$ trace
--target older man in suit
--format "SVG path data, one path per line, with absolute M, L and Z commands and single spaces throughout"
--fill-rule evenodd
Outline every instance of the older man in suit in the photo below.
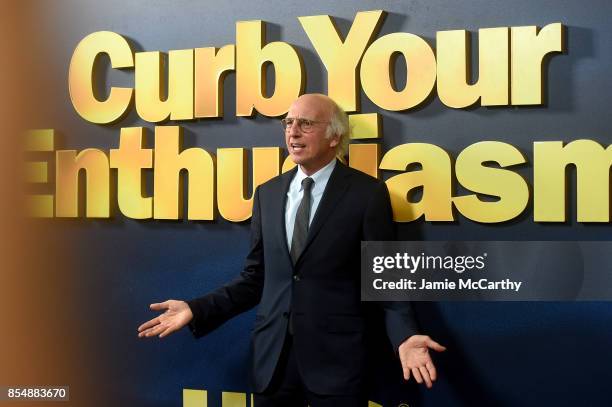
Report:
M 365 240 L 394 240 L 394 228 L 388 192 L 384 183 L 344 165 L 335 158 L 346 149 L 349 132 L 347 115 L 329 97 L 318 94 L 306 94 L 296 100 L 283 121 L 286 145 L 297 167 L 261 185 L 255 191 L 251 228 L 251 245 L 244 269 L 236 279 L 219 289 L 200 298 L 186 302 L 173 300 L 151 305 L 151 309 L 165 312 L 139 327 L 139 337 L 165 336 L 189 324 L 196 338 L 204 335 L 234 316 L 259 305 L 252 337 L 251 383 L 253 387 L 255 406 L 361 406 L 367 405 L 364 382 L 366 367 L 366 317 L 368 305 L 360 301 L 360 241 Z M 428 351 L 445 349 L 427 336 L 418 334 L 410 303 L 378 303 L 382 307 L 387 334 L 400 360 L 406 381 L 411 377 L 430 388 L 437 372 Z

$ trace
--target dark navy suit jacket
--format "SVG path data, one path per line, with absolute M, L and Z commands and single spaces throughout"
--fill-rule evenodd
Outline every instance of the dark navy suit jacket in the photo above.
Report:
M 264 391 L 272 379 L 287 333 L 289 314 L 293 313 L 293 345 L 300 373 L 307 388 L 317 394 L 348 394 L 362 386 L 366 368 L 366 315 L 371 304 L 360 302 L 360 249 L 362 240 L 393 240 L 395 236 L 388 190 L 384 183 L 338 162 L 331 175 L 309 230 L 306 246 L 296 264 L 292 264 L 286 240 L 285 223 L 285 205 L 288 188 L 296 169 L 283 174 L 259 186 L 255 192 L 251 226 L 251 243 L 244 269 L 236 279 L 212 293 L 188 302 L 194 316 L 190 326 L 195 336 L 199 337 L 211 331 L 232 317 L 259 304 L 252 336 L 252 349 L 251 382 L 255 393 Z M 417 332 L 410 303 L 375 303 L 382 306 L 387 334 L 395 350 L 403 340 Z

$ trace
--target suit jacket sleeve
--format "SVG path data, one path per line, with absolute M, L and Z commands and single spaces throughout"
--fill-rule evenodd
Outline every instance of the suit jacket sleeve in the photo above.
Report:
M 210 332 L 231 318 L 254 307 L 260 302 L 264 281 L 264 267 L 263 244 L 259 195 L 259 188 L 254 193 L 254 199 L 251 224 L 250 250 L 246 258 L 244 269 L 237 278 L 220 288 L 204 296 L 187 302 L 194 316 L 189 325 L 194 336 L 200 337 Z
M 379 182 L 376 191 L 372 196 L 368 205 L 365 216 L 363 230 L 363 240 L 380 241 L 393 241 L 396 237 L 391 205 L 388 190 L 384 182 Z M 394 350 L 396 352 L 403 341 L 409 337 L 418 333 L 418 328 L 411 303 L 406 301 L 382 301 L 378 303 L 384 309 L 385 324 L 386 330 Z

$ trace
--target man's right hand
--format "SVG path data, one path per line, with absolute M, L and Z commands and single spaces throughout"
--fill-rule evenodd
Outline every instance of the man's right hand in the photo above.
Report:
M 150 305 L 151 310 L 158 311 L 164 311 L 162 314 L 144 323 L 138 327 L 138 337 L 143 338 L 157 335 L 162 338 L 180 329 L 189 323 L 194 318 L 190 308 L 186 302 L 174 300 L 168 300 L 161 303 L 155 303 Z

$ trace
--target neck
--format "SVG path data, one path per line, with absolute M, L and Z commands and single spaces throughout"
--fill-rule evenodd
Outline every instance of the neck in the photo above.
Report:
M 335 156 L 326 161 L 306 166 L 300 164 L 300 168 L 302 172 L 308 176 L 312 175 L 327 165 L 334 159 L 335 159 Z

